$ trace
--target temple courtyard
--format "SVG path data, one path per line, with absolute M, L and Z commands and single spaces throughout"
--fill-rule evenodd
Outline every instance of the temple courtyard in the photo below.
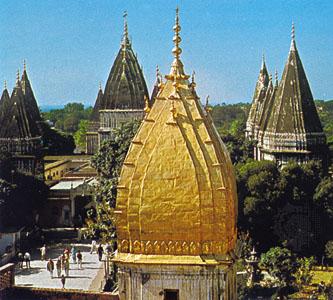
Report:
M 70 289 L 75 289 L 96 291 L 100 291 L 104 276 L 104 271 L 103 262 L 99 262 L 97 253 L 90 254 L 90 244 L 74 243 L 72 244 L 59 244 L 47 245 L 46 259 L 51 258 L 55 265 L 57 257 L 62 254 L 65 247 L 74 246 L 81 251 L 83 258 L 82 269 L 78 269 L 78 265 L 71 260 L 70 261 L 70 266 L 69 277 L 66 278 L 65 288 Z M 52 279 L 46 268 L 47 261 L 41 261 L 40 253 L 39 249 L 34 249 L 31 253 L 31 269 L 26 268 L 25 263 L 23 269 L 21 269 L 16 266 L 15 271 L 15 285 L 20 286 L 42 288 L 62 288 L 61 280 L 57 276 L 56 268 L 55 268 Z

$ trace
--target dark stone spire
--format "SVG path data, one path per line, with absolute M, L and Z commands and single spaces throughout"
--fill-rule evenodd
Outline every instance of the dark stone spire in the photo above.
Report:
M 268 85 L 267 90 L 265 97 L 265 101 L 264 101 L 261 109 L 260 118 L 258 121 L 259 131 L 259 135 L 265 130 L 267 126 L 267 122 L 272 110 L 273 104 L 274 106 L 274 101 L 277 89 L 278 89 L 277 80 L 278 82 L 277 76 L 277 72 L 275 75 L 275 83 L 273 87 L 273 83 L 271 78 Z M 262 138 L 262 133 L 261 136 Z
M 0 138 L 7 138 L 20 139 L 31 138 L 40 136 L 39 128 L 38 128 L 36 120 L 31 113 L 30 101 L 27 101 L 22 87 L 22 83 L 19 79 L 19 72 L 17 78 L 16 85 L 9 100 L 8 98 L 3 102 L 1 101 L 3 109 L 0 118 Z M 28 81 L 24 81 L 26 93 L 28 90 L 26 85 Z
M 126 18 L 127 14 L 125 12 L 124 17 L 124 32 L 121 47 L 115 60 L 110 72 L 106 85 L 103 98 L 102 105 L 101 104 L 102 109 L 144 109 L 145 105 L 144 96 L 149 97 L 147 88 L 142 69 L 139 64 L 137 58 L 132 49 L 132 46 L 128 37 L 128 30 Z
M 4 125 L 2 125 L 3 120 L 3 116 L 4 112 L 8 106 L 9 105 L 10 97 L 9 93 L 7 89 L 6 83 L 5 81 L 5 85 L 0 101 L 0 127 Z
M 307 133 L 323 133 L 322 127 L 314 102 L 310 87 L 296 46 L 294 29 L 293 25 L 292 34 L 292 38 L 291 45 L 288 57 L 282 76 L 276 96 L 275 104 L 272 109 L 268 123 L 267 130 L 271 132 L 292 134 Z
M 39 109 L 28 77 L 26 69 L 26 64 L 24 60 L 24 68 L 23 72 L 20 83 L 21 81 L 22 92 L 23 92 L 26 103 L 27 110 L 33 120 L 37 121 L 41 121 L 41 118 Z
M 99 110 L 102 109 L 101 106 L 103 97 L 103 93 L 102 88 L 100 83 L 98 94 L 95 103 L 90 119 L 92 121 L 99 121 Z
M 259 126 L 258 121 L 261 117 L 262 110 L 261 108 L 265 99 L 266 95 L 266 91 L 268 87 L 270 81 L 266 65 L 264 55 L 262 59 L 262 64 L 260 70 L 253 97 L 253 99 L 246 125 L 247 136 L 250 137 L 254 136 L 255 132 L 255 128 Z

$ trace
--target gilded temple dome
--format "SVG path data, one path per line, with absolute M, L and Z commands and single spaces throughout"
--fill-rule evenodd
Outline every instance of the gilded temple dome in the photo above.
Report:
M 234 249 L 236 240 L 237 199 L 235 178 L 232 164 L 225 146 L 222 142 L 211 119 L 208 108 L 204 109 L 195 91 L 194 79 L 189 80 L 189 76 L 185 74 L 183 65 L 180 59 L 181 50 L 179 46 L 181 39 L 178 12 L 176 18 L 173 54 L 174 58 L 170 73 L 165 76 L 167 82 L 162 82 L 154 104 L 147 113 L 137 133 L 132 142 L 121 172 L 119 183 L 116 209 L 117 221 L 118 253 L 198 256 L 199 255 L 224 255 Z

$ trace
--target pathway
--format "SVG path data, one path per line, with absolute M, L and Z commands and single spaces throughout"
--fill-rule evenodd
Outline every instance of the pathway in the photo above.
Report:
M 77 264 L 74 264 L 71 260 L 70 267 L 69 277 L 67 277 L 65 287 L 71 289 L 92 290 L 99 291 L 101 284 L 99 281 L 103 280 L 103 263 L 98 261 L 98 257 L 97 254 L 90 254 L 90 245 L 74 243 L 77 249 L 80 249 L 83 255 L 83 269 L 78 269 Z M 62 286 L 60 279 L 56 277 L 52 278 L 46 268 L 47 261 L 40 261 L 40 253 L 36 250 L 32 255 L 31 268 L 29 269 L 25 268 L 21 269 L 16 268 L 15 279 L 15 284 L 19 286 L 54 288 L 61 288 Z M 52 258 L 55 264 L 57 258 L 62 252 L 65 246 L 60 244 L 59 244 L 48 247 L 46 258 Z M 54 276 L 56 276 L 56 269 L 54 272 Z

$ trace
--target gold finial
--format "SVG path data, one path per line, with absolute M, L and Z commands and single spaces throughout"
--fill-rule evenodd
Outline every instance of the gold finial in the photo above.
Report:
M 196 86 L 195 79 L 195 74 L 196 74 L 194 70 L 193 70 L 191 78 L 191 83 L 189 87 L 191 87 L 193 90 Z
M 7 90 L 7 82 L 8 81 L 4 80 L 4 90 Z
M 150 111 L 149 103 L 148 98 L 145 94 L 144 98 L 145 104 L 144 110 L 147 115 Z
M 209 104 L 209 100 L 210 96 L 208 95 L 207 94 L 206 100 L 205 109 L 207 113 L 211 112 L 212 109 Z
M 180 55 L 182 52 L 182 50 L 179 45 L 180 45 L 181 39 L 180 35 L 181 27 L 179 23 L 179 10 L 177 6 L 176 12 L 175 25 L 173 26 L 174 34 L 175 32 L 173 39 L 174 46 L 172 50 L 173 56 L 174 54 L 174 59 L 172 63 L 171 68 L 169 75 L 165 75 L 166 79 L 171 80 L 188 79 L 189 77 L 190 76 L 186 75 L 185 76 L 184 67 L 180 59 Z
M 23 68 L 25 72 L 26 70 L 26 60 L 24 58 L 23 63 Z
M 181 30 L 181 26 L 179 24 L 179 9 L 177 6 L 176 11 L 176 13 L 175 24 L 173 28 L 173 29 L 175 33 L 173 40 L 174 44 L 174 47 L 172 51 L 174 55 L 175 59 L 179 60 L 179 57 L 182 52 L 182 50 L 179 46 L 180 42 L 181 42 L 181 38 L 179 34 Z

